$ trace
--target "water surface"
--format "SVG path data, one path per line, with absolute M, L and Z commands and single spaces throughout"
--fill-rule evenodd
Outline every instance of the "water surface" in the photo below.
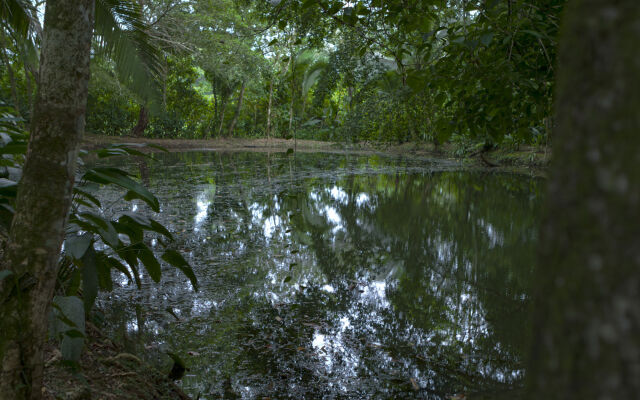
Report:
M 166 267 L 160 286 L 144 280 L 145 291 L 139 291 L 120 277 L 121 285 L 103 301 L 109 319 L 119 319 L 123 335 L 138 342 L 167 365 L 170 359 L 159 352 L 167 349 L 183 357 L 190 368 L 181 384 L 186 391 L 203 399 L 226 398 L 320 398 L 335 399 L 390 398 L 445 398 L 463 394 L 470 398 L 514 398 L 523 375 L 522 355 L 528 332 L 528 290 L 535 252 L 541 181 L 523 175 L 460 170 L 456 164 L 394 157 L 342 155 L 192 152 L 163 154 L 154 162 L 129 159 L 116 162 L 142 178 L 160 199 L 163 211 L 154 217 L 176 232 L 176 245 L 190 261 L 200 281 L 201 290 L 195 294 L 185 276 Z M 109 193 L 114 200 L 106 213 L 119 213 L 125 204 Z

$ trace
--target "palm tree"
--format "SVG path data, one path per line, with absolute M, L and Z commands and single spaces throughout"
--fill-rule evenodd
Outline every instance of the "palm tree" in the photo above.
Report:
M 135 74 L 139 72 L 145 77 L 153 77 L 158 63 L 158 53 L 148 42 L 147 30 L 141 18 L 141 8 L 137 3 L 127 0 L 48 0 L 46 4 L 40 61 L 38 90 L 33 110 L 29 147 L 17 196 L 15 216 L 10 230 L 0 274 L 0 357 L 2 369 L 0 376 L 0 399 L 38 399 L 42 396 L 43 348 L 47 333 L 47 316 L 51 306 L 58 268 L 58 260 L 72 197 L 78 145 L 84 132 L 93 33 L 95 26 L 101 48 L 116 60 L 123 74 Z M 30 13 L 30 3 L 22 0 L 0 0 L 0 15 L 3 29 L 22 37 L 26 36 L 34 14 Z

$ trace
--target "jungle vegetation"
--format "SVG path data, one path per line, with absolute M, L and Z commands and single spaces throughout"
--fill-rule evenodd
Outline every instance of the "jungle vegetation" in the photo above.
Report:
M 291 1 L 220 0 L 204 1 L 155 0 L 139 2 L 138 9 L 149 40 L 143 44 L 135 35 L 119 39 L 123 45 L 114 52 L 99 33 L 94 36 L 87 113 L 87 132 L 105 135 L 129 135 L 159 138 L 273 137 L 355 142 L 363 141 L 390 142 L 424 141 L 437 144 L 452 140 L 463 142 L 472 139 L 481 143 L 546 144 L 550 136 L 558 28 L 564 0 L 525 1 L 475 0 L 387 1 Z M 3 50 L 0 83 L 1 96 L 18 108 L 20 115 L 28 121 L 36 89 L 40 20 L 32 17 L 28 40 L 19 39 L 9 28 L 2 33 Z M 144 63 L 146 70 L 131 74 L 134 62 Z
M 101 134 L 164 137 L 274 136 L 338 140 L 417 141 L 479 140 L 484 143 L 545 143 L 553 139 L 555 149 L 536 279 L 538 290 L 528 387 L 530 398 L 634 398 L 640 389 L 638 368 L 640 328 L 637 219 L 640 208 L 640 178 L 637 167 L 640 91 L 639 57 L 640 7 L 636 0 L 601 1 L 593 0 L 510 0 L 342 1 L 338 0 L 206 1 L 49 0 L 43 3 L 24 0 L 0 0 L 1 96 L 14 111 L 4 114 L 8 124 L 24 120 L 30 126 L 29 147 L 23 162 L 24 146 L 10 147 L 3 158 L 9 167 L 18 162 L 22 171 L 19 184 L 4 181 L 7 210 L 14 214 L 8 229 L 0 274 L 0 314 L 2 318 L 0 398 L 38 399 L 42 382 L 42 345 L 46 337 L 47 315 L 52 306 L 61 248 L 69 222 L 78 223 L 69 213 L 73 203 L 78 145 L 85 130 Z M 122 221 L 118 226 L 133 239 L 138 232 L 122 225 L 155 227 L 151 221 Z M 135 256 L 145 265 L 156 265 L 139 249 Z M 133 186 L 129 198 L 146 194 Z M 8 145 L 15 139 L 2 135 Z M 111 180 L 93 177 L 101 184 Z

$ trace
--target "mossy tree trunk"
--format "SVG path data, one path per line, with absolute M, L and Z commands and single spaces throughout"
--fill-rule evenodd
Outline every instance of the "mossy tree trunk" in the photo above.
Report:
M 9 269 L 14 275 L 0 281 L 0 356 L 2 368 L 0 378 L 0 399 L 38 399 L 42 397 L 43 363 L 43 348 L 47 333 L 47 319 L 55 287 L 59 255 L 72 196 L 78 144 L 84 132 L 91 43 L 94 17 L 94 0 L 48 0 L 46 6 L 40 66 L 40 81 L 32 118 L 31 134 L 21 182 L 17 196 L 17 207 L 1 269 Z
M 556 110 L 557 126 L 554 138 L 554 156 L 548 193 L 547 208 L 541 231 L 541 252 L 536 284 L 535 332 L 528 372 L 528 391 L 531 399 L 636 399 L 640 393 L 640 50 L 640 2 L 636 0 L 575 0 L 568 2 L 561 40 Z

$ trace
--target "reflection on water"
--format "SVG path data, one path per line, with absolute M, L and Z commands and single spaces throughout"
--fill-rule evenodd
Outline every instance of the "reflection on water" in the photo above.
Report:
M 190 259 L 202 286 L 195 294 L 186 278 L 173 270 L 165 270 L 161 286 L 146 282 L 144 292 L 123 284 L 106 301 L 110 318 L 120 318 L 128 337 L 137 336 L 147 348 L 168 349 L 184 357 L 190 369 L 181 385 L 199 398 L 446 398 L 459 393 L 471 398 L 515 397 L 523 374 L 521 354 L 527 335 L 527 292 L 534 253 L 540 182 L 520 175 L 454 171 L 454 166 L 420 160 L 320 154 L 276 155 L 253 153 L 187 153 L 163 155 L 145 169 L 152 189 L 161 199 L 162 212 L 155 217 L 176 232 L 177 245 Z M 131 172 L 136 173 L 137 164 L 130 163 Z

